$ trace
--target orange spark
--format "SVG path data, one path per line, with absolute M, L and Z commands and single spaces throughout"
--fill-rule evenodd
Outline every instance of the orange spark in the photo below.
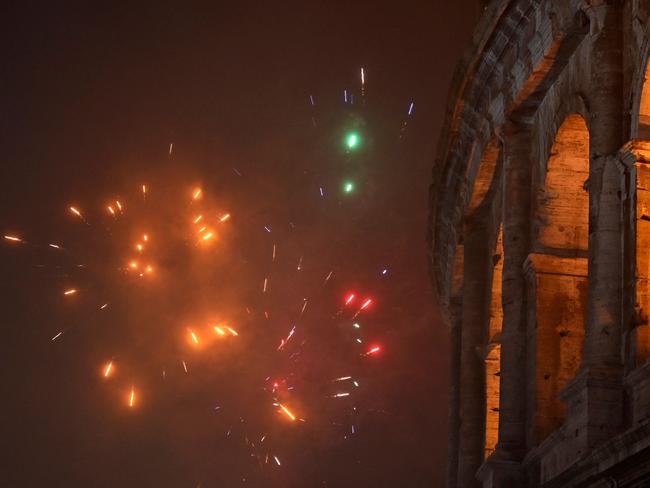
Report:
M 238 336 L 238 333 L 236 331 L 229 327 L 226 327 L 231 334 L 235 336 Z
M 122 211 L 122 207 L 119 201 L 116 200 L 116 204 L 119 210 Z
M 225 333 L 222 328 L 218 326 L 213 326 L 214 330 L 221 335 L 225 335 Z
M 19 237 L 8 235 L 4 235 L 4 238 L 7 240 L 17 242 L 23 242 L 22 239 L 18 238 Z
M 139 252 L 142 252 L 143 247 L 142 244 L 137 244 L 136 247 Z
M 287 416 L 293 421 L 297 420 L 296 419 L 296 418 L 292 412 L 282 404 L 279 404 L 280 407 Z
M 196 189 L 193 195 L 193 199 L 195 200 L 199 198 L 201 195 L 202 194 L 202 190 L 199 188 L 197 189 Z
M 132 408 L 133 408 L 135 401 L 135 391 L 133 385 L 130 392 L 129 401 L 129 407 Z
M 145 234 L 143 235 L 143 239 L 145 242 L 148 241 L 148 236 L 149 235 Z
M 150 266 L 147 266 L 146 271 L 147 273 L 151 273 L 153 270 L 152 266 L 148 265 Z
M 68 295 L 72 295 L 76 293 L 78 291 L 75 289 L 71 289 L 64 291 L 64 293 L 63 294 L 67 296 Z
M 113 367 L 113 363 L 111 360 L 105 367 L 103 375 L 106 378 L 108 378 L 111 373 Z
M 131 269 L 137 269 L 137 265 L 138 266 L 136 261 L 131 261 L 129 265 Z
M 220 222 L 224 222 L 230 218 L 230 214 L 228 213 L 219 218 Z
M 107 206 L 108 211 L 114 216 L 115 216 L 115 212 L 111 205 Z
M 204 216 L 200 215 L 196 217 L 193 221 L 194 224 L 198 223 L 203 217 Z
M 146 185 L 143 184 L 142 187 L 142 193 L 145 194 L 146 194 L 147 190 Z
M 82 215 L 79 210 L 74 207 L 70 206 L 69 209 L 70 211 L 76 215 L 81 218 L 83 218 Z
M 190 334 L 194 343 L 197 344 L 199 343 L 198 337 L 196 335 L 192 330 L 189 330 Z
M 208 240 L 210 239 L 215 235 L 211 232 L 209 232 L 202 237 L 203 240 Z
M 50 243 L 49 245 L 48 243 L 49 247 L 51 247 L 56 249 L 60 249 L 60 246 L 55 244 Z

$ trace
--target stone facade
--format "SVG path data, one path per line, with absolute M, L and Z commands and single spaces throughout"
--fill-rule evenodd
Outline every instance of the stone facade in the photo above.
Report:
M 451 337 L 450 420 L 448 488 L 491 487 L 650 487 L 650 184 L 650 80 L 650 0 L 494 0 L 486 4 L 470 50 L 457 70 L 433 174 L 429 236 L 432 280 Z

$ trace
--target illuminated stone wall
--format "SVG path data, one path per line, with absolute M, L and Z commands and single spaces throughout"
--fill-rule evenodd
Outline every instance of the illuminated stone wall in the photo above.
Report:
M 452 347 L 448 487 L 453 488 L 486 487 L 638 487 L 650 482 L 650 187 L 650 82 L 646 84 L 650 51 L 650 0 L 495 0 L 487 3 L 469 50 L 455 76 L 433 173 L 429 235 L 432 277 L 443 317 L 449 327 Z

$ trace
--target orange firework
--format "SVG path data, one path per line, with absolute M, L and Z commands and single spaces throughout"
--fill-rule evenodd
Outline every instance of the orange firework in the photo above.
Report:
M 295 415 L 291 412 L 288 408 L 281 404 L 279 404 L 279 406 L 285 414 L 291 421 L 295 421 L 296 419 Z
M 133 386 L 132 386 L 129 397 L 129 407 L 132 408 L 134 407 L 135 403 L 135 390 Z
M 113 362 L 111 361 L 105 366 L 104 370 L 103 375 L 106 379 L 107 378 L 111 375 L 113 368 Z
M 191 330 L 189 330 L 192 340 L 195 344 L 198 344 L 199 342 L 199 340 L 196 334 Z

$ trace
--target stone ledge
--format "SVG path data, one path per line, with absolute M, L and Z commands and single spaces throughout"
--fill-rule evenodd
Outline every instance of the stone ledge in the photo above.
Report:
M 524 272 L 534 271 L 540 274 L 553 274 L 569 276 L 583 277 L 587 277 L 588 273 L 588 259 L 581 257 L 563 257 L 549 254 L 531 253 L 528 256 L 524 264 Z
M 643 364 L 632 371 L 624 378 L 624 383 L 630 392 L 632 408 L 633 425 L 647 421 L 650 417 L 650 359 Z

